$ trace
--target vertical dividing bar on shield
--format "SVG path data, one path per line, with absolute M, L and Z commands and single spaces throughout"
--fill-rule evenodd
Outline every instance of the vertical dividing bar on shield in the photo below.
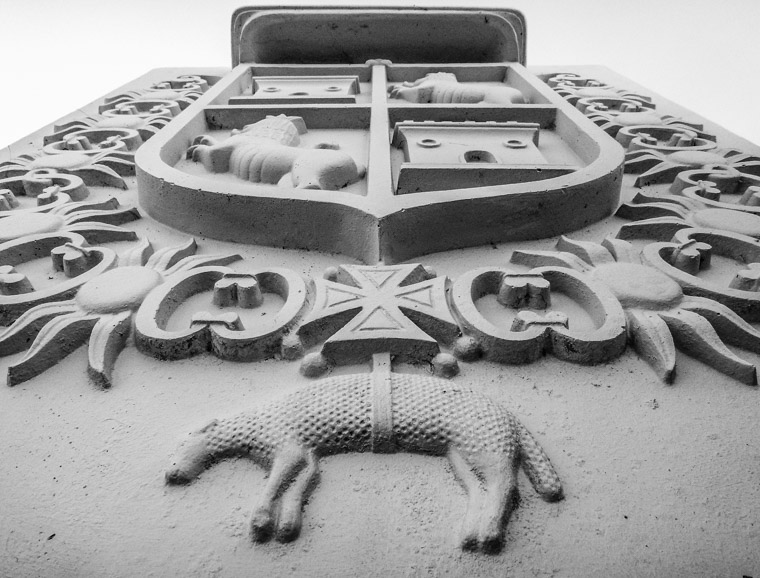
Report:
M 367 176 L 368 198 L 376 200 L 386 199 L 394 194 L 391 167 L 391 160 L 387 98 L 387 81 L 386 68 L 384 64 L 377 63 L 372 66 L 372 92 L 369 157 Z

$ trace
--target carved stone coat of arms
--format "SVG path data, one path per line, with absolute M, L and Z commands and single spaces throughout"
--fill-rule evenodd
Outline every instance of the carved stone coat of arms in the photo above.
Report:
M 0 403 L 5 445 L 1 569 L 6 575 L 506 575 L 672 575 L 757 573 L 758 500 L 757 371 L 760 349 L 760 150 L 604 68 L 525 67 L 525 18 L 515 10 L 467 8 L 283 8 L 241 8 L 232 15 L 232 69 L 156 69 L 70 118 L 46 128 L 34 144 L 0 158 L 0 356 L 8 382 Z M 627 561 L 646 559 L 646 573 Z M 683 551 L 677 562 L 668 561 L 673 547 Z

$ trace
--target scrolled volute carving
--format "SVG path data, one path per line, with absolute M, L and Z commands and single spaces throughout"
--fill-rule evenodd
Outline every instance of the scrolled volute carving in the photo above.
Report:
M 202 267 L 173 277 L 163 286 L 149 295 L 138 311 L 135 322 L 137 347 L 143 352 L 162 359 L 180 359 L 209 350 L 222 359 L 238 361 L 254 361 L 273 357 L 279 354 L 283 338 L 293 327 L 308 304 L 308 292 L 304 280 L 291 270 L 282 268 L 254 269 L 241 274 L 224 267 Z M 174 331 L 165 329 L 167 322 L 179 305 L 191 296 L 206 291 L 213 291 L 213 298 L 205 310 L 195 314 L 187 328 Z M 256 309 L 268 298 L 276 296 L 284 302 L 278 312 L 250 321 L 242 320 L 236 311 Z
M 205 264 L 225 264 L 241 258 L 236 255 L 195 255 L 197 245 L 193 239 L 177 247 L 164 248 L 154 253 L 152 245 L 145 239 L 119 259 L 119 266 L 115 268 L 116 254 L 106 247 L 86 247 L 82 236 L 69 233 L 69 237 L 76 241 L 59 245 L 65 234 L 38 238 L 29 245 L 18 242 L 0 247 L 0 259 L 7 256 L 42 249 L 46 243 L 51 246 L 54 268 L 63 271 L 70 280 L 56 285 L 51 289 L 41 292 L 25 287 L 17 272 L 7 265 L 0 276 L 0 286 L 6 294 L 0 297 L 4 312 L 16 313 L 15 322 L 0 334 L 0 356 L 29 349 L 21 360 L 8 368 L 8 384 L 14 385 L 28 380 L 46 371 L 84 343 L 88 342 L 88 372 L 92 381 L 103 389 L 112 385 L 112 371 L 131 331 L 134 312 L 151 292 L 172 276 Z
M 722 304 L 746 320 L 752 322 L 760 321 L 760 286 L 752 279 L 756 277 L 756 269 L 753 265 L 760 262 L 760 241 L 752 237 L 720 230 L 699 228 L 683 228 L 675 233 L 671 242 L 648 244 L 642 252 L 642 258 L 647 264 L 674 279 L 687 294 L 709 299 Z M 735 261 L 733 273 L 721 279 L 707 279 L 699 275 L 700 271 L 709 268 L 712 253 Z
M 465 334 L 475 338 L 480 344 L 487 359 L 503 363 L 529 363 L 550 352 L 561 359 L 578 363 L 599 363 L 616 358 L 625 350 L 625 314 L 614 296 L 604 287 L 571 270 L 557 267 L 540 267 L 523 274 L 506 268 L 485 268 L 473 269 L 456 279 L 450 297 Z M 551 291 L 563 292 L 584 306 L 594 318 L 596 329 L 589 331 L 575 331 L 565 315 L 557 311 L 536 313 L 549 307 Z M 497 326 L 478 309 L 477 300 L 488 294 L 497 295 L 499 304 L 519 311 L 510 327 Z
M 83 236 L 73 232 L 62 231 L 25 237 L 0 244 L 0 261 L 8 274 L 14 275 L 12 270 L 19 265 L 39 258 L 52 258 L 52 268 L 63 273 L 66 279 L 60 282 L 35 289 L 32 282 L 24 284 L 24 290 L 20 292 L 4 289 L 1 281 L 0 286 L 0 322 L 6 324 L 16 319 L 29 309 L 40 304 L 63 300 L 73 296 L 83 284 L 108 270 L 116 264 L 117 256 L 113 250 L 103 247 L 89 247 Z
M 747 290 L 715 290 L 696 276 L 699 270 L 708 266 L 713 243 L 718 242 L 722 254 L 742 250 L 754 261 L 760 244 L 751 238 L 711 231 L 695 234 L 693 228 L 676 232 L 677 243 L 653 243 L 646 246 L 641 261 L 630 243 L 619 239 L 607 238 L 600 244 L 561 238 L 555 251 L 514 251 L 511 262 L 529 266 L 542 265 L 572 269 L 609 292 L 624 310 L 628 339 L 642 358 L 651 364 L 664 382 L 669 383 L 675 379 L 677 347 L 724 373 L 746 384 L 757 384 L 756 367 L 732 353 L 725 344 L 737 345 L 752 351 L 760 351 L 760 334 L 737 313 L 758 312 L 756 305 L 759 301 Z
M 135 172 L 134 156 L 132 152 L 102 150 L 78 151 L 56 149 L 54 154 L 46 154 L 42 153 L 32 155 L 24 154 L 7 161 L 0 163 L 0 179 L 25 175 L 31 171 L 42 169 L 77 176 L 88 186 L 107 186 L 124 189 L 128 187 L 122 176 L 133 176 Z
M 71 193 L 78 198 L 88 197 L 89 191 L 78 177 L 62 175 L 54 171 L 39 169 L 20 177 L 0 181 L 0 187 L 3 183 L 10 188 L 0 191 L 0 199 L 12 209 L 8 211 L 0 211 L 0 243 L 26 237 L 60 231 L 81 234 L 89 244 L 95 244 L 136 239 L 135 233 L 118 226 L 141 218 L 139 211 L 135 207 L 121 206 L 116 198 L 110 197 L 100 201 L 71 202 Z M 32 195 L 37 201 L 37 205 L 20 207 L 19 199 L 14 193 Z
M 0 218 L 24 214 L 48 212 L 64 204 L 84 199 L 89 196 L 89 191 L 84 183 L 79 177 L 62 174 L 50 169 L 37 169 L 20 176 L 0 179 Z M 32 203 L 23 203 L 24 199 L 28 200 L 35 199 Z

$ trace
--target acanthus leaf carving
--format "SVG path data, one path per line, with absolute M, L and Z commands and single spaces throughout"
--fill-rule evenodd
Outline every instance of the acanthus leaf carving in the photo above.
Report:
M 51 170 L 80 177 L 87 186 L 106 186 L 124 189 L 128 188 L 123 176 L 135 175 L 134 155 L 129 152 L 94 151 L 90 152 L 65 150 L 52 154 L 38 154 L 32 155 L 24 154 L 7 161 L 0 163 L 0 178 L 5 178 L 24 175 L 30 171 L 41 169 Z
M 51 169 L 36 169 L 28 172 L 23 175 L 0 180 L 0 193 L 2 193 L 0 218 L 22 214 L 48 212 L 64 204 L 74 201 L 81 201 L 89 197 L 89 191 L 81 178 L 71 175 L 63 174 Z M 35 204 L 27 203 L 21 203 L 22 198 L 35 199 Z
M 753 322 L 760 320 L 760 297 L 751 280 L 752 274 L 752 264 L 760 262 L 760 241 L 754 238 L 726 231 L 688 227 L 676 231 L 671 242 L 651 243 L 644 247 L 641 258 L 650 266 L 675 280 L 687 295 L 707 298 L 725 306 L 746 321 Z M 707 280 L 699 275 L 700 270 L 709 266 L 709 259 L 712 252 L 732 260 L 736 263 L 734 277 L 720 280 Z M 682 258 L 683 247 L 691 247 L 695 245 L 702 247 L 701 253 L 689 259 Z
M 624 310 L 626 316 L 623 326 L 627 328 L 628 340 L 667 384 L 675 378 L 675 346 L 696 357 L 712 367 L 745 383 L 753 385 L 757 383 L 756 367 L 729 351 L 724 342 L 760 353 L 760 333 L 743 319 L 756 319 L 756 293 L 744 290 L 714 289 L 695 275 L 709 260 L 713 243 L 719 241 L 721 254 L 753 254 L 757 252 L 758 241 L 743 236 L 691 229 L 684 229 L 676 233 L 677 243 L 652 243 L 644 247 L 641 264 L 628 242 L 609 238 L 596 248 L 604 248 L 616 259 L 610 263 L 608 256 L 600 258 L 596 251 L 589 251 L 589 244 L 563 239 L 557 245 L 579 258 L 584 267 L 576 267 L 580 274 L 605 287 Z M 557 258 L 547 251 L 514 251 L 511 262 L 533 266 L 545 263 L 556 266 Z M 709 297 L 696 303 L 693 296 Z M 572 266 L 572 259 L 566 259 L 568 266 Z
M 65 272 L 68 278 L 51 286 L 42 287 L 36 290 L 30 282 L 27 290 L 19 294 L 8 294 L 0 295 L 0 320 L 5 323 L 15 320 L 23 313 L 34 306 L 67 299 L 73 297 L 82 285 L 112 268 L 117 262 L 116 252 L 104 247 L 88 247 L 85 238 L 78 233 L 62 231 L 23 237 L 19 239 L 0 244 L 0 262 L 12 267 L 39 258 L 52 257 L 52 269 Z M 55 250 L 66 247 L 66 255 Z
M 106 389 L 112 385 L 111 374 L 118 355 L 122 350 L 131 331 L 133 315 L 147 297 L 169 277 L 205 264 L 230 262 L 241 258 L 236 255 L 195 255 L 197 245 L 193 239 L 177 247 L 163 249 L 153 254 L 149 241 L 144 241 L 123 258 L 121 266 L 115 267 L 117 256 L 111 249 L 100 247 L 87 247 L 81 236 L 68 232 L 71 242 L 60 244 L 65 237 L 58 235 L 39 236 L 33 241 L 10 243 L 0 246 L 0 251 L 40 251 L 45 242 L 53 246 L 51 254 L 56 268 L 65 272 L 70 279 L 43 292 L 34 291 L 16 295 L 1 295 L 0 299 L 5 315 L 15 313 L 14 322 L 0 334 L 0 354 L 5 355 L 23 350 L 33 337 L 33 341 L 22 360 L 8 368 L 8 385 L 15 385 L 43 373 L 89 339 L 89 375 L 96 385 Z M 66 296 L 74 299 L 62 301 Z
M 752 204 L 745 204 L 741 201 L 754 204 L 753 195 L 758 194 L 760 187 L 754 186 L 748 187 L 738 204 L 719 201 L 720 191 L 711 181 L 701 180 L 695 186 L 683 188 L 677 194 L 661 195 L 657 196 L 639 193 L 628 203 L 624 203 L 617 209 L 616 216 L 637 221 L 622 226 L 617 237 L 629 239 L 635 238 L 670 239 L 679 229 L 690 228 L 704 228 L 721 230 L 753 237 L 760 238 L 760 208 Z M 685 171 L 676 176 L 676 182 L 687 175 L 698 171 Z

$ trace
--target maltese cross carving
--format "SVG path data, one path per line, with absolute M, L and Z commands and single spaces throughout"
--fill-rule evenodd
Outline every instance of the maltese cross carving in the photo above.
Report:
M 314 309 L 299 329 L 299 335 L 307 348 L 325 340 L 321 354 L 332 363 L 339 365 L 358 363 L 368 360 L 373 353 L 386 352 L 414 361 L 428 361 L 440 352 L 439 342 L 450 344 L 459 334 L 459 329 L 448 308 L 446 295 L 448 284 L 447 276 L 439 277 L 417 263 L 391 266 L 363 266 L 345 265 L 326 273 L 325 278 L 316 281 L 316 296 Z

